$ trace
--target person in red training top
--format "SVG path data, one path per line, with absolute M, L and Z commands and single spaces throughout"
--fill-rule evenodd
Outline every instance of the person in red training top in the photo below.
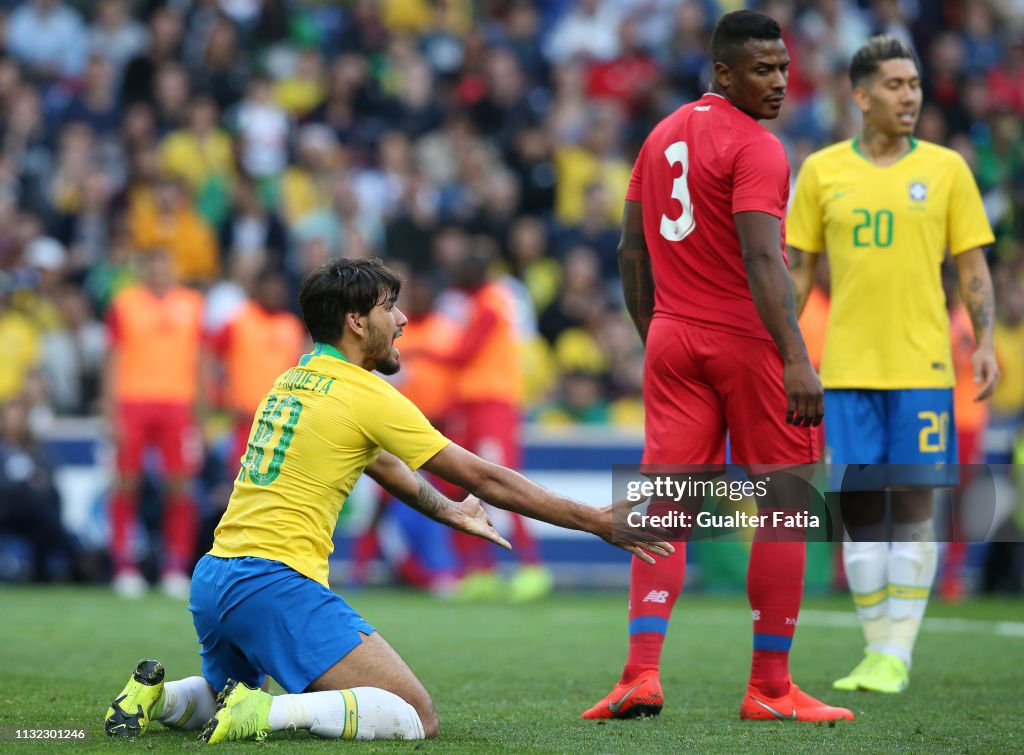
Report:
M 823 417 L 823 392 L 799 330 L 785 258 L 783 225 L 789 190 L 789 165 L 781 142 L 757 121 L 777 117 L 786 93 L 789 59 L 778 24 L 765 14 L 739 10 L 721 17 L 712 35 L 712 91 L 663 119 L 647 138 L 636 161 L 626 198 L 618 257 L 626 305 L 645 345 L 644 400 L 646 421 L 643 463 L 648 471 L 656 465 L 704 465 L 709 471 L 724 467 L 727 431 L 734 464 L 780 468 L 816 462 L 814 430 Z M 781 534 L 759 527 L 751 549 L 747 586 L 753 618 L 753 659 L 739 717 L 755 720 L 831 721 L 854 718 L 849 710 L 826 705 L 800 690 L 791 680 L 787 661 L 802 598 L 806 548 L 798 533 Z M 632 561 L 629 610 L 629 651 L 621 679 L 609 694 L 582 714 L 587 719 L 626 718 L 660 714 L 664 701 L 658 670 L 669 618 L 684 581 L 686 547 L 681 548 L 654 568 Z M 780 497 L 776 507 L 806 511 L 808 501 Z
M 142 254 L 142 281 L 119 292 L 113 301 L 107 318 L 112 343 L 104 377 L 105 412 L 116 447 L 117 473 L 110 511 L 111 527 L 110 549 L 114 570 L 113 589 L 123 597 L 139 597 L 146 591 L 146 582 L 139 570 L 133 542 L 144 457 L 149 448 L 159 449 L 164 480 L 162 588 L 178 600 L 188 598 L 189 577 L 197 539 L 197 511 L 188 486 L 201 461 L 202 441 L 197 419 L 204 367 L 203 324 L 204 296 L 176 283 L 171 255 L 163 249 Z
M 257 276 L 252 288 L 252 297 L 213 339 L 213 349 L 221 362 L 225 378 L 225 391 L 222 398 L 224 406 L 231 411 L 234 421 L 233 441 L 228 456 L 228 468 L 231 478 L 237 475 L 256 411 L 266 393 L 280 374 L 295 364 L 305 350 L 307 339 L 304 326 L 298 317 L 285 308 L 288 293 L 286 280 L 283 273 L 273 268 L 265 268 Z
M 490 279 L 489 268 L 495 257 L 493 241 L 478 235 L 472 239 L 466 251 L 447 264 L 454 290 L 441 296 L 439 310 L 462 326 L 459 340 L 447 354 L 431 349 L 421 355 L 453 369 L 451 383 L 452 405 L 445 418 L 445 429 L 456 442 L 491 462 L 517 469 L 523 464 L 520 431 L 524 384 L 522 372 L 522 342 L 517 326 L 516 299 L 501 281 Z M 508 586 L 507 598 L 513 602 L 525 602 L 542 597 L 550 592 L 554 580 L 542 563 L 537 542 L 521 516 L 510 514 L 515 552 L 521 564 Z M 487 543 L 478 543 L 455 532 L 454 537 L 465 575 L 456 597 L 468 600 L 503 598 L 494 549 Z

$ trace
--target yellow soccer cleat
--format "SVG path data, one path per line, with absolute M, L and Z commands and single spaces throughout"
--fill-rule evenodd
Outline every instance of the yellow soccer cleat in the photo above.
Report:
M 200 741 L 208 743 L 254 739 L 261 741 L 270 733 L 269 714 L 273 698 L 270 694 L 241 682 L 230 679 L 218 697 L 218 707 L 214 715 L 205 726 L 200 736 Z
M 838 690 L 847 691 L 855 691 L 859 689 L 859 685 L 860 679 L 869 673 L 882 654 L 876 651 L 865 649 L 864 653 L 864 657 L 858 665 L 846 676 L 837 680 L 833 684 L 833 688 Z
M 519 568 L 508 582 L 508 600 L 513 603 L 524 603 L 543 599 L 551 593 L 554 583 L 553 576 L 549 570 L 543 566 L 537 565 L 527 565 Z
M 858 690 L 880 692 L 893 694 L 902 692 L 909 685 L 909 675 L 906 663 L 896 656 L 866 649 L 864 658 L 850 674 L 832 683 L 835 689 L 850 691 Z
M 473 572 L 465 576 L 456 587 L 452 597 L 455 602 L 494 602 L 499 600 L 503 597 L 505 587 L 498 572 L 494 570 L 485 570 Z
M 121 692 L 112 702 L 107 711 L 104 724 L 106 733 L 112 737 L 136 738 L 144 734 L 149 723 L 163 709 L 163 692 L 164 668 L 157 660 L 142 660 L 138 664 L 134 672 Z
M 859 689 L 867 691 L 894 694 L 903 692 L 909 684 L 909 671 L 906 663 L 895 655 L 880 653 L 877 661 L 870 669 L 868 673 L 862 676 L 859 682 Z

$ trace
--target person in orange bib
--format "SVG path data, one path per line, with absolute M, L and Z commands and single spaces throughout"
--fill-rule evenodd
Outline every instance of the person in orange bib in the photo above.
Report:
M 164 547 L 161 584 L 167 594 L 186 600 L 197 535 L 196 505 L 189 491 L 189 482 L 201 459 L 201 435 L 196 422 L 195 406 L 200 397 L 200 375 L 203 368 L 203 296 L 176 283 L 170 253 L 161 249 L 143 255 L 142 281 L 121 291 L 114 299 L 107 319 L 112 343 L 104 377 L 105 410 L 116 447 L 117 473 L 111 507 L 111 554 L 114 565 L 114 591 L 125 597 L 141 597 L 147 585 L 139 570 L 132 537 L 136 520 L 144 453 L 152 447 L 159 449 L 165 481 L 163 516 Z
M 425 356 L 452 369 L 451 391 L 453 403 L 445 419 L 445 430 L 462 445 L 489 461 L 516 469 L 522 466 L 522 449 L 520 436 L 521 408 L 524 397 L 521 338 L 517 330 L 516 301 L 511 291 L 500 281 L 491 279 L 487 271 L 495 256 L 494 250 L 485 237 L 476 237 L 463 259 L 455 261 L 450 270 L 456 292 L 438 307 L 464 325 L 459 340 L 447 354 L 434 350 L 422 352 Z M 512 513 L 513 541 L 521 565 L 508 586 L 507 597 L 514 602 L 524 602 L 542 597 L 552 590 L 553 582 L 550 573 L 542 564 L 536 540 L 521 517 Z M 455 543 L 466 575 L 457 597 L 473 600 L 503 597 L 493 549 L 487 544 L 455 533 Z
M 212 347 L 222 366 L 225 379 L 223 403 L 232 414 L 234 431 L 228 458 L 228 470 L 232 480 L 238 473 L 256 411 L 263 398 L 278 376 L 295 363 L 305 349 L 307 341 L 304 327 L 298 317 L 286 309 L 287 283 L 283 273 L 273 268 L 266 268 L 258 274 L 253 284 L 252 299 L 241 308 L 235 317 L 213 337 Z

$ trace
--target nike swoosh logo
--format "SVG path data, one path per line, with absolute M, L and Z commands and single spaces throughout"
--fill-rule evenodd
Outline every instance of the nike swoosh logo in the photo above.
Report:
M 795 706 L 790 715 L 784 715 L 775 708 L 752 696 L 750 697 L 754 702 L 762 707 L 772 714 L 777 718 L 781 720 L 797 720 L 797 714 L 795 708 Z
M 622 695 L 622 697 L 616 702 L 610 702 L 608 708 L 613 713 L 617 713 L 619 711 L 629 695 L 643 684 L 643 681 L 635 685 Z
M 847 195 L 851 194 L 855 190 L 847 190 L 843 191 L 838 191 L 833 194 L 832 199 L 837 200 Z

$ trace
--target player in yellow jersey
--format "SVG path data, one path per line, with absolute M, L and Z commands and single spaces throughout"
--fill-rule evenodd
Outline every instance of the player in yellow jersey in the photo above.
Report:
M 957 264 L 960 293 L 969 311 L 977 346 L 972 358 L 978 401 L 990 396 L 1000 376 L 993 351 L 993 288 L 982 248 L 994 241 L 974 179 L 963 158 L 949 149 L 915 139 L 912 135 L 922 102 L 919 68 L 912 49 L 892 36 L 876 36 L 857 52 L 849 66 L 854 99 L 864 118 L 860 135 L 810 155 L 801 168 L 787 222 L 790 265 L 799 313 L 805 303 L 821 252 L 828 252 L 831 275 L 831 307 L 820 379 L 825 387 L 826 444 L 831 464 L 878 466 L 846 468 L 840 500 L 850 542 L 844 543 L 844 565 L 867 644 L 864 660 L 834 687 L 896 693 L 907 687 L 911 655 L 936 569 L 937 551 L 932 524 L 933 488 L 955 485 L 957 456 L 952 412 L 954 376 L 950 346 L 950 329 L 941 279 L 941 266 L 948 249 Z M 891 548 L 883 531 L 887 490 L 894 510 Z
M 306 729 L 320 737 L 354 739 L 418 739 L 438 735 L 438 718 L 428 692 L 391 646 L 328 585 L 328 558 L 333 549 L 332 535 L 343 503 L 363 471 L 398 499 L 448 526 L 509 547 L 492 527 L 476 495 L 498 507 L 612 540 L 612 507 L 594 508 L 554 494 L 513 471 L 487 462 L 452 443 L 432 427 L 412 403 L 372 371 L 393 375 L 399 368 L 399 353 L 393 345 L 407 319 L 395 306 L 401 281 L 378 260 L 342 260 L 328 262 L 305 278 L 299 296 L 304 320 L 316 347 L 279 378 L 258 409 L 230 502 L 217 529 L 212 550 L 195 566 L 189 606 L 201 645 L 202 675 L 164 684 L 164 669 L 157 661 L 142 661 L 106 714 L 106 731 L 113 736 L 139 737 L 152 720 L 187 729 L 203 727 L 202 739 L 209 742 L 265 736 L 276 729 Z M 446 499 L 413 470 L 421 467 L 473 494 L 461 503 Z M 645 560 L 674 551 L 666 542 L 621 546 Z M 269 674 L 290 694 L 272 696 L 260 689 Z

